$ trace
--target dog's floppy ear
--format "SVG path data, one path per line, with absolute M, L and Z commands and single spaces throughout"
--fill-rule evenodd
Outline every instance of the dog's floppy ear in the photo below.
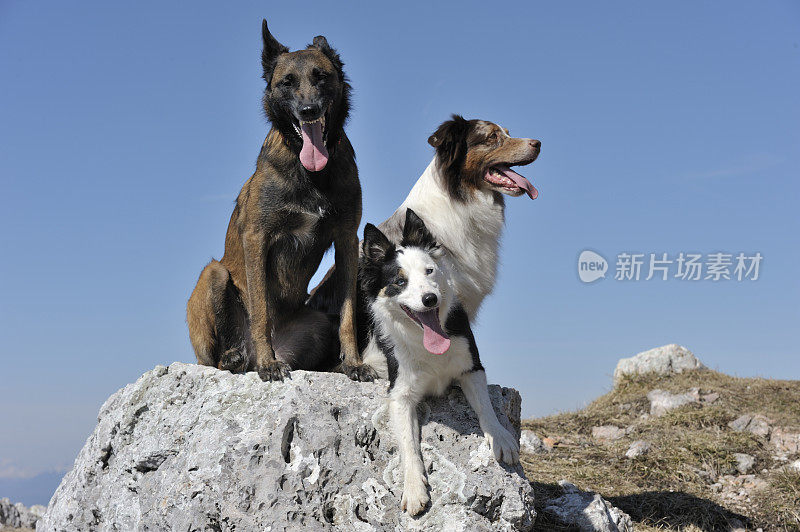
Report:
M 429 138 L 428 143 L 435 148 L 440 168 L 446 179 L 450 192 L 459 199 L 462 195 L 459 178 L 466 159 L 467 149 L 467 139 L 470 129 L 470 123 L 461 116 L 453 114 L 451 120 L 443 122 Z
M 428 139 L 428 143 L 439 151 L 440 148 L 446 148 L 463 140 L 465 144 L 469 128 L 469 122 L 460 115 L 452 114 L 451 119 L 442 123 L 437 129 Z
M 406 217 L 403 232 L 402 246 L 414 246 L 423 248 L 429 251 L 434 251 L 440 249 L 435 239 L 428 229 L 424 222 L 410 207 L 406 212 Z
M 387 255 L 396 248 L 390 241 L 374 224 L 367 223 L 364 229 L 364 240 L 362 246 L 364 257 L 371 262 L 380 262 L 384 261 Z
M 266 19 L 262 19 L 262 38 L 263 42 L 262 59 L 263 77 L 267 83 L 269 85 L 278 56 L 289 51 L 288 48 L 279 43 L 270 33 Z
M 320 35 L 314 37 L 312 44 L 309 45 L 309 48 L 314 47 L 321 51 L 332 63 L 339 73 L 340 81 L 344 79 L 344 64 L 336 50 L 331 47 L 324 36 Z

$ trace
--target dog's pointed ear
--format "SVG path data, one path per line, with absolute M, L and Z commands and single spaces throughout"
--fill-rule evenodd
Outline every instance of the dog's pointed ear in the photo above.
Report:
M 395 246 L 391 242 L 374 224 L 367 223 L 364 229 L 364 240 L 362 246 L 364 257 L 371 262 L 382 262 L 390 252 L 394 250 Z
M 324 36 L 320 35 L 313 38 L 312 44 L 309 45 L 309 48 L 314 47 L 321 51 L 332 63 L 339 73 L 340 80 L 344 80 L 344 64 L 336 50 L 331 47 Z
M 429 251 L 438 250 L 438 245 L 435 239 L 428 229 L 424 222 L 410 207 L 406 212 L 406 217 L 403 232 L 403 239 L 401 243 L 402 246 L 414 246 L 423 248 Z
M 263 43 L 262 56 L 263 77 L 269 85 L 278 56 L 289 51 L 287 47 L 278 42 L 269 31 L 266 19 L 262 19 L 262 39 Z

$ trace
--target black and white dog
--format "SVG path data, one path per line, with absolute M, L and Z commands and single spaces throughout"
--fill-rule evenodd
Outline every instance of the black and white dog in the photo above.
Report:
M 366 327 L 385 358 L 390 383 L 389 406 L 391 423 L 397 439 L 404 475 L 404 483 L 401 507 L 412 516 L 420 513 L 429 501 L 426 476 L 420 448 L 420 428 L 416 407 L 426 396 L 443 394 L 455 380 L 477 415 L 482 430 L 498 460 L 511 464 L 519 462 L 518 439 L 500 424 L 492 407 L 488 392 L 486 377 L 465 309 L 455 295 L 453 274 L 448 261 L 443 260 L 443 251 L 422 221 L 412 209 L 407 208 L 400 246 L 395 245 L 374 225 L 366 224 L 359 268 L 359 302 L 369 319 L 359 325 Z

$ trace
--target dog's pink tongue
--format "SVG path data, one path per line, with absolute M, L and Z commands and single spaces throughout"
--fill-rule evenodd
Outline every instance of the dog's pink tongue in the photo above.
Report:
M 424 312 L 417 312 L 416 315 L 423 327 L 424 332 L 423 341 L 423 345 L 431 354 L 442 355 L 449 349 L 451 342 L 448 336 L 442 328 L 438 316 L 438 310 L 432 310 Z
M 301 123 L 301 132 L 303 144 L 300 154 L 300 160 L 302 164 L 308 171 L 317 172 L 322 170 L 326 165 L 328 161 L 328 152 L 323 139 L 322 125 L 321 121 L 310 123 Z
M 497 169 L 506 177 L 510 179 L 519 187 L 525 190 L 531 199 L 536 199 L 538 196 L 538 190 L 523 176 L 515 172 L 506 166 L 496 166 Z

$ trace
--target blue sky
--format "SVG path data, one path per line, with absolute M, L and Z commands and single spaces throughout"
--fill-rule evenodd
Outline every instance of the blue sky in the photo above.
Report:
M 475 331 L 490 380 L 522 390 L 527 417 L 576 408 L 607 390 L 616 359 L 672 341 L 689 347 L 709 366 L 736 375 L 800 379 L 798 249 L 800 152 L 800 6 L 791 2 L 553 3 L 529 2 L 309 3 L 237 2 L 234 10 L 215 2 L 174 3 L 40 2 L 0 3 L 0 243 L 4 252 L 0 268 L 0 396 L 3 402 L 0 439 L 0 479 L 68 468 L 95 423 L 97 410 L 108 395 L 157 364 L 194 360 L 185 324 L 185 303 L 205 262 L 222 254 L 225 231 L 236 194 L 250 174 L 268 125 L 260 109 L 260 20 L 265 16 L 278 40 L 295 49 L 322 33 L 341 53 L 354 87 L 354 109 L 347 131 L 356 149 L 364 192 L 364 221 L 381 222 L 397 207 L 432 157 L 426 137 L 452 112 L 499 122 L 517 135 L 541 139 L 541 158 L 522 172 L 541 190 L 539 200 L 509 199 L 498 286 L 484 306 Z M 582 249 L 593 249 L 612 261 L 618 253 L 760 252 L 764 257 L 758 282 L 613 281 L 612 276 L 589 285 L 578 281 L 576 260 Z

